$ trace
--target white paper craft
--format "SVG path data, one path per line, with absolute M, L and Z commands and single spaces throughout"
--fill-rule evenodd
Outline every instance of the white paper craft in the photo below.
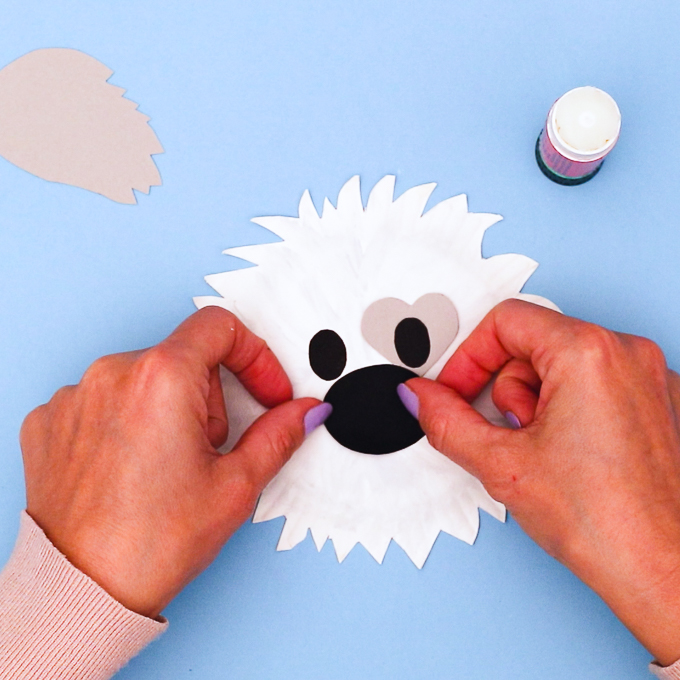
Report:
M 113 71 L 90 56 L 73 49 L 51 48 L 35 50 L 21 57 L 0 70 L 0 155 L 19 167 L 43 179 L 77 186 L 105 196 L 120 203 L 136 204 L 133 188 L 148 194 L 151 186 L 161 185 L 161 179 L 151 155 L 164 152 L 162 146 L 148 123 L 149 117 L 137 111 L 137 104 L 122 96 L 126 90 L 106 83 Z
M 312 396 L 323 400 L 334 381 L 321 380 L 310 367 L 309 342 L 322 329 L 333 329 L 345 342 L 347 361 L 341 378 L 366 366 L 399 363 L 399 357 L 385 342 L 400 318 L 417 317 L 429 328 L 432 356 L 421 366 L 426 376 L 434 379 L 458 345 L 496 304 L 507 298 L 525 299 L 555 308 L 548 300 L 519 292 L 538 264 L 523 255 L 507 254 L 482 259 L 481 244 L 485 230 L 502 218 L 498 215 L 468 212 L 465 194 L 445 200 L 422 214 L 435 184 L 414 187 L 393 201 L 395 177 L 386 175 L 373 189 L 364 210 L 358 177 L 351 178 L 340 191 L 336 208 L 326 199 L 321 217 L 317 214 L 308 191 L 301 198 L 298 217 L 263 217 L 252 220 L 284 240 L 270 244 L 232 248 L 225 252 L 245 258 L 257 266 L 208 276 L 206 280 L 222 297 L 195 297 L 196 306 L 219 305 L 234 312 L 256 333 L 266 340 L 290 376 L 296 396 Z M 343 447 L 323 425 L 316 430 L 262 493 L 253 521 L 259 522 L 282 516 L 287 517 L 277 548 L 286 551 L 305 539 L 308 528 L 319 551 L 329 537 L 341 562 L 358 541 L 381 563 L 392 538 L 419 568 L 423 566 L 440 530 L 473 544 L 479 528 L 478 507 L 504 522 L 506 508 L 488 495 L 478 480 L 431 447 L 425 438 L 392 454 L 370 455 Z M 229 450 L 244 430 L 263 410 L 225 370 L 222 380 L 232 428 L 225 450 Z M 489 388 L 474 404 L 492 423 L 508 425 L 491 401 Z M 384 323 L 387 335 L 380 333 L 380 323 Z

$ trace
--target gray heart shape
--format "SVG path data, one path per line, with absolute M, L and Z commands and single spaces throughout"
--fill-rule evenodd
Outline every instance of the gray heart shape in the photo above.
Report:
M 458 314 L 455 307 L 449 298 L 439 293 L 432 293 L 422 296 L 412 306 L 397 298 L 384 298 L 373 303 L 364 311 L 361 324 L 362 335 L 371 346 L 390 362 L 413 370 L 419 375 L 424 375 L 444 353 L 454 340 L 459 330 Z M 406 365 L 401 359 L 395 345 L 395 336 L 398 326 L 406 319 L 418 319 L 425 327 L 429 336 L 430 350 L 426 360 L 416 368 Z

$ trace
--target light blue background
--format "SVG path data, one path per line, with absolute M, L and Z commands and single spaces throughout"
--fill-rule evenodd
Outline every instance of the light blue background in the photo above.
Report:
M 542 263 L 525 289 L 551 298 L 570 314 L 655 339 L 665 349 L 671 366 L 679 367 L 680 247 L 678 172 L 678 35 L 680 7 L 676 0 L 489 1 L 311 0 L 223 2 L 3 0 L 0 16 L 0 65 L 38 47 L 71 46 L 93 55 L 116 71 L 112 78 L 148 115 L 167 152 L 156 157 L 164 183 L 130 208 L 75 188 L 43 182 L 0 159 L 0 349 L 2 353 L 0 436 L 0 563 L 9 555 L 25 498 L 17 434 L 24 415 L 63 384 L 74 383 L 97 356 L 156 343 L 193 310 L 191 296 L 210 291 L 201 277 L 227 268 L 224 247 L 268 238 L 248 220 L 261 214 L 295 214 L 300 194 L 308 187 L 318 207 L 353 174 L 361 174 L 365 194 L 384 173 L 397 174 L 397 192 L 426 181 L 439 182 L 431 203 L 465 191 L 473 211 L 498 212 L 506 218 L 486 234 L 485 254 L 519 251 Z M 123 671 L 120 678 L 338 679 L 357 678 L 573 679 L 646 678 L 648 656 L 596 596 L 533 544 L 511 519 L 505 526 L 485 516 L 474 548 L 442 535 L 420 571 L 392 544 L 382 567 L 359 547 L 339 566 L 329 544 L 318 555 L 309 539 L 289 553 L 274 552 L 281 521 L 245 526 L 224 549 L 216 562 L 167 608 L 170 630 Z M 621 141 L 597 178 L 581 187 L 562 187 L 545 180 L 533 160 L 534 143 L 551 103 L 567 89 L 584 84 L 598 85 L 616 97 L 625 119 Z

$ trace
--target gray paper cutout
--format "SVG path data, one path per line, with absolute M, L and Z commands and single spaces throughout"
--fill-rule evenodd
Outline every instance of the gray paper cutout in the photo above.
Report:
M 409 368 L 422 377 L 444 353 L 454 340 L 459 330 L 458 314 L 455 307 L 449 298 L 439 293 L 431 293 L 420 297 L 412 306 L 397 298 L 384 298 L 371 304 L 363 314 L 361 325 L 362 334 L 368 343 L 386 359 L 392 363 Z M 395 327 L 405 318 L 417 318 L 427 327 L 431 346 L 429 357 L 423 365 L 415 369 L 405 365 L 400 359 L 394 344 Z
M 17 166 L 43 179 L 80 187 L 105 196 L 120 203 L 136 204 L 133 188 L 148 194 L 151 186 L 161 185 L 160 175 L 151 155 L 164 152 L 162 146 L 148 123 L 149 117 L 139 112 L 136 103 L 123 96 L 125 90 L 107 83 L 113 71 L 92 57 L 74 49 L 51 48 L 35 50 L 17 59 L 0 70 L 0 155 Z

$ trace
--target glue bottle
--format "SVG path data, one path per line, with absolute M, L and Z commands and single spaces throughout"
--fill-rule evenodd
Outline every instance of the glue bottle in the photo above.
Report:
M 562 185 L 577 185 L 587 181 L 596 175 L 605 159 L 618 140 L 621 124 L 621 116 L 618 106 L 611 96 L 598 88 L 588 86 L 572 89 L 557 100 L 549 111 L 545 126 L 539 136 L 536 146 L 536 157 L 539 167 L 548 178 Z

